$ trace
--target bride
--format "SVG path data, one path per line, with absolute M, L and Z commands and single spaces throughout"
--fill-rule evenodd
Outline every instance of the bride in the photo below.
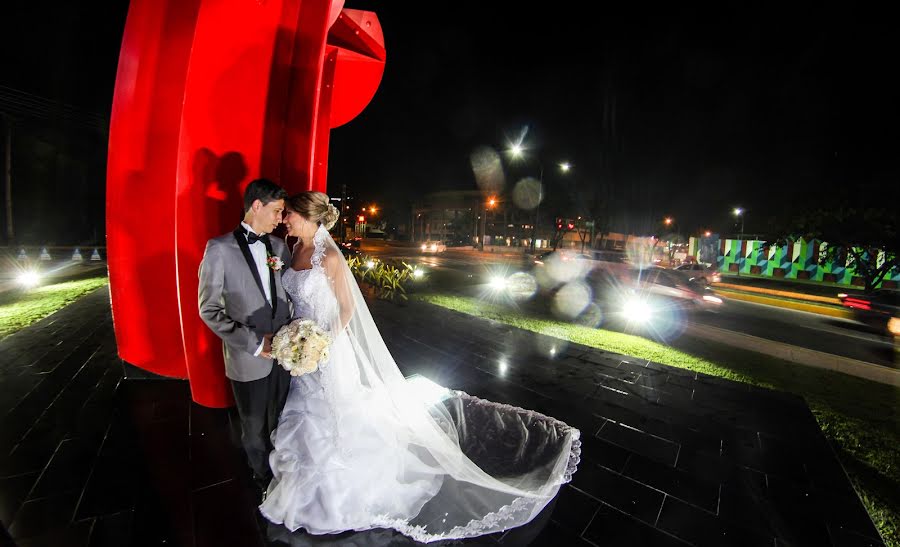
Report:
M 425 381 L 404 378 L 384 343 L 345 259 L 328 232 L 338 219 L 339 213 L 323 192 L 304 192 L 287 199 L 284 222 L 290 236 L 298 238 L 290 268 L 283 271 L 283 284 L 294 306 L 293 318 L 310 318 L 333 335 L 329 356 L 316 372 L 292 378 L 288 399 L 272 437 L 274 449 L 269 459 L 274 476 L 260 509 L 265 518 L 294 531 L 300 528 L 317 535 L 388 527 L 421 542 L 465 538 L 493 533 L 528 523 L 547 505 L 576 470 L 580 452 L 579 431 L 557 420 L 527 410 L 487 401 Z

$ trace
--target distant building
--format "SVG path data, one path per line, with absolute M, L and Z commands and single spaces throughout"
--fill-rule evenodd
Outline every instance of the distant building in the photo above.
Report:
M 448 242 L 452 245 L 477 245 L 484 231 L 486 235 L 485 243 L 489 245 L 520 246 L 530 246 L 533 231 L 534 213 L 520 210 L 506 202 L 503 196 L 499 196 L 493 207 L 487 204 L 485 194 L 477 190 L 470 191 L 448 191 L 431 193 L 413 203 L 411 222 L 411 241 L 438 240 Z M 540 246 L 547 248 L 550 226 L 536 235 L 539 239 L 544 235 Z

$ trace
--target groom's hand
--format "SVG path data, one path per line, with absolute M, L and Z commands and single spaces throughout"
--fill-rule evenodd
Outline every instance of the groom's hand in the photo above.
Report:
M 272 347 L 272 342 L 273 334 L 266 334 L 263 338 L 263 348 L 260 354 L 261 357 L 269 359 L 272 359 L 273 357 L 271 353 Z

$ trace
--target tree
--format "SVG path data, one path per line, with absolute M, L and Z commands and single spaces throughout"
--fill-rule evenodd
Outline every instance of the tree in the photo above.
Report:
M 875 289 L 888 273 L 898 267 L 898 252 L 900 248 L 900 221 L 896 206 L 892 209 L 869 207 L 838 207 L 833 209 L 819 209 L 797 216 L 790 227 L 782 232 L 777 244 L 795 241 L 801 237 L 807 241 L 817 240 L 827 243 L 826 251 L 820 254 L 820 263 L 838 260 L 845 256 L 849 258 L 848 265 L 854 267 L 857 275 L 863 278 L 866 293 Z M 878 261 L 882 252 L 883 262 Z

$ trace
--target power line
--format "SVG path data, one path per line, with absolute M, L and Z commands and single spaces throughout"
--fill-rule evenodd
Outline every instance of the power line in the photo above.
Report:
M 98 114 L 81 109 L 77 107 L 20 90 L 6 86 L 0 84 L 0 112 L 15 118 L 33 118 L 49 120 L 59 120 L 80 127 L 99 130 L 104 132 L 108 130 L 109 123 L 106 118 Z

